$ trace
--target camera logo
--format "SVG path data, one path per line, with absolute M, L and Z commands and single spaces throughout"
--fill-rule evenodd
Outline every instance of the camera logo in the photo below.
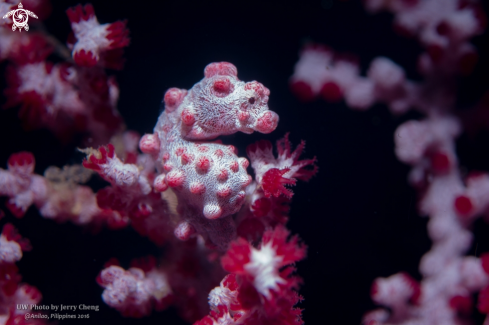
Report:
M 14 32 L 18 28 L 20 33 L 23 27 L 27 32 L 29 29 L 29 27 L 27 23 L 28 21 L 28 16 L 38 19 L 37 15 L 36 15 L 32 12 L 28 10 L 23 9 L 23 7 L 22 3 L 18 3 L 18 9 L 13 10 L 9 11 L 6 15 L 3 16 L 3 20 L 11 16 L 13 21 L 12 29 Z

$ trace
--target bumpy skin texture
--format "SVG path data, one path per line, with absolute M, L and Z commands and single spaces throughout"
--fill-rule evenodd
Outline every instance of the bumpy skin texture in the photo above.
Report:
M 271 143 L 263 141 L 248 148 L 249 160 L 237 157 L 237 148 L 218 141 L 217 137 L 239 131 L 269 133 L 277 127 L 278 116 L 267 108 L 269 90 L 256 81 L 246 83 L 238 80 L 236 67 L 228 63 L 214 63 L 206 67 L 204 79 L 189 90 L 170 88 L 164 96 L 165 109 L 152 133 L 140 138 L 136 131 L 127 131 L 117 109 L 119 90 L 115 78 L 106 76 L 104 68 L 122 69 L 121 50 L 130 43 L 124 20 L 105 25 L 98 23 L 92 4 L 67 9 L 73 33 L 67 41 L 69 51 L 63 48 L 48 33 L 13 33 L 0 23 L 0 60 L 11 61 L 7 72 L 6 107 L 20 105 L 19 115 L 27 127 L 48 127 L 63 141 L 69 142 L 74 133 L 86 134 L 84 154 L 88 155 L 81 165 L 48 168 L 43 176 L 35 173 L 35 156 L 27 151 L 10 155 L 7 170 L 0 169 L 0 195 L 8 198 L 6 206 L 14 216 L 21 218 L 31 205 L 36 205 L 41 216 L 61 222 L 68 221 L 97 230 L 104 226 L 115 230 L 131 225 L 137 232 L 165 250 L 163 262 L 151 257 L 134 260 L 126 270 L 111 258 L 96 280 L 104 289 L 102 300 L 126 317 L 142 317 L 174 305 L 185 322 L 206 325 L 217 323 L 230 325 L 301 324 L 301 309 L 293 308 L 301 299 L 297 292 L 300 279 L 291 274 L 296 269 L 291 265 L 304 257 L 305 247 L 293 238 L 289 240 L 285 229 L 292 192 L 286 188 L 299 180 L 307 180 L 316 172 L 315 159 L 298 160 L 304 148 L 304 141 L 292 152 L 287 136 L 277 143 L 278 156 L 274 156 Z M 0 236 L 0 324 L 17 324 L 44 325 L 43 319 L 24 320 L 26 310 L 14 308 L 20 304 L 33 305 L 40 303 L 41 295 L 35 288 L 22 284 L 15 263 L 30 246 L 8 223 Z M 84 185 L 95 172 L 110 184 L 96 192 Z M 69 62 L 54 64 L 46 60 L 50 54 L 57 54 Z M 256 177 L 255 182 L 247 173 L 247 167 L 253 167 Z M 0 12 L 12 6 L 0 2 Z M 45 0 L 24 0 L 26 4 L 33 1 L 45 5 Z M 226 266 L 219 261 L 224 255 L 229 260 Z M 234 300 L 227 299 L 228 290 L 235 294 Z M 6 214 L 0 208 L 0 219 Z M 34 10 L 42 18 L 40 8 Z M 143 154 L 137 151 L 138 142 Z M 232 273 L 225 277 L 225 269 Z
M 164 96 L 165 109 L 159 118 L 154 130 L 154 135 L 146 135 L 141 139 L 140 147 L 143 152 L 150 153 L 157 157 L 157 162 L 163 174 L 155 178 L 154 187 L 162 192 L 170 186 L 178 197 L 180 214 L 200 233 L 207 234 L 212 242 L 219 246 L 227 244 L 234 236 L 234 221 L 228 217 L 241 209 L 246 194 L 245 189 L 253 180 L 246 172 L 249 162 L 244 158 L 237 158 L 235 146 L 226 146 L 217 141 L 202 141 L 214 139 L 218 136 L 231 134 L 240 131 L 247 133 L 257 131 L 268 134 L 276 128 L 278 121 L 278 115 L 267 108 L 269 90 L 261 84 L 255 81 L 246 83 L 237 79 L 237 68 L 230 63 L 223 62 L 209 64 L 204 70 L 205 78 L 188 91 L 171 87 Z

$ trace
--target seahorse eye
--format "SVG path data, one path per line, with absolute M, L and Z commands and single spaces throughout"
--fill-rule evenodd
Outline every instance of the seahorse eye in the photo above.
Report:
M 252 97 L 248 100 L 250 104 L 254 104 L 255 103 L 255 99 L 256 98 Z

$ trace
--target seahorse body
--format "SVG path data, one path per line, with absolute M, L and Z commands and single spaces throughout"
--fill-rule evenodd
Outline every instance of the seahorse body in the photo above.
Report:
M 159 118 L 154 130 L 155 135 L 159 141 L 159 150 L 156 154 L 164 176 L 159 176 L 158 181 L 163 182 L 173 189 L 178 198 L 181 217 L 190 223 L 200 233 L 206 236 L 215 244 L 219 246 L 226 245 L 234 236 L 235 229 L 234 222 L 230 216 L 240 210 L 245 198 L 245 189 L 252 181 L 246 170 L 249 164 L 247 158 L 238 158 L 236 148 L 231 145 L 224 145 L 217 141 L 211 141 L 221 135 L 231 134 L 240 131 L 247 133 L 257 131 L 267 134 L 276 128 L 278 121 L 278 115 L 267 108 L 269 90 L 261 84 L 255 81 L 246 83 L 237 79 L 237 68 L 230 63 L 222 62 L 209 64 L 204 70 L 205 78 L 193 86 L 188 92 L 182 89 L 172 88 L 167 91 L 164 97 L 165 109 Z M 140 148 L 145 151 L 143 144 Z

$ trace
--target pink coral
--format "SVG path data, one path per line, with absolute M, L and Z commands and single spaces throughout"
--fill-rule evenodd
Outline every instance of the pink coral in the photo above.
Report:
M 297 237 L 287 240 L 289 233 L 282 227 L 277 227 L 273 230 L 266 231 L 259 247 L 255 248 L 241 238 L 233 242 L 221 261 L 223 268 L 230 273 L 221 282 L 220 286 L 210 292 L 209 301 L 212 309 L 211 314 L 194 325 L 223 324 L 303 324 L 300 317 L 301 311 L 293 307 L 301 298 L 292 290 L 298 286 L 299 279 L 290 275 L 295 269 L 291 264 L 305 258 L 305 247 L 298 243 Z
M 84 6 L 80 5 L 69 9 L 66 12 L 69 18 L 76 42 L 72 46 L 72 53 L 74 61 L 80 66 L 92 67 L 99 63 L 111 67 L 118 67 L 118 62 L 111 62 L 111 54 L 118 49 L 125 47 L 129 44 L 128 31 L 125 26 L 126 21 L 120 21 L 110 24 L 105 24 L 101 25 L 98 21 L 91 3 Z
M 257 183 L 261 186 L 266 197 L 272 196 L 277 197 L 283 195 L 289 198 L 292 197 L 292 191 L 286 189 L 285 185 L 294 186 L 297 179 L 307 181 L 319 170 L 315 164 L 316 158 L 311 159 L 299 160 L 299 156 L 303 153 L 305 142 L 302 142 L 292 153 L 290 143 L 288 139 L 289 133 L 282 139 L 277 141 L 278 157 L 273 156 L 273 148 L 270 142 L 262 140 L 247 147 L 247 153 L 249 156 L 256 175 Z M 306 169 L 305 166 L 311 166 L 313 169 Z
M 377 303 L 390 309 L 378 309 L 366 314 L 363 319 L 363 324 L 459 324 L 463 322 L 464 315 L 472 313 L 471 295 L 479 291 L 479 310 L 487 314 L 487 285 L 489 280 L 484 259 L 465 255 L 469 249 L 473 238 L 470 228 L 476 217 L 487 212 L 488 203 L 487 194 L 488 182 L 486 173 L 473 174 L 464 180 L 460 171 L 454 140 L 462 133 L 462 123 L 453 112 L 455 106 L 454 81 L 458 75 L 470 73 L 477 59 L 477 54 L 468 39 L 482 32 L 486 23 L 478 1 L 433 0 L 419 1 L 386 1 L 368 0 L 364 3 L 369 11 L 389 10 L 395 13 L 395 23 L 398 30 L 416 37 L 427 50 L 419 56 L 418 71 L 425 79 L 419 83 L 407 79 L 404 69 L 387 58 L 379 57 L 372 61 L 365 77 L 360 75 L 359 64 L 340 55 L 325 47 L 314 45 L 305 48 L 291 78 L 291 88 L 301 99 L 311 99 L 320 94 L 328 101 L 344 98 L 347 105 L 354 109 L 369 109 L 376 101 L 386 104 L 393 113 L 398 114 L 415 109 L 428 117 L 422 120 L 410 120 L 399 126 L 394 134 L 395 152 L 399 160 L 412 166 L 408 180 L 420 191 L 419 209 L 421 214 L 429 216 L 428 233 L 433 243 L 431 249 L 421 258 L 419 270 L 423 277 L 419 284 L 404 272 L 385 278 L 377 278 L 372 286 L 371 297 Z
M 230 63 L 222 62 L 208 65 L 204 72 L 205 78 L 188 91 L 175 88 L 169 89 L 164 96 L 165 110 L 160 117 L 154 135 L 146 135 L 141 139 L 140 146 L 142 151 L 152 155 L 159 163 L 159 168 L 164 172 L 155 178 L 154 187 L 162 191 L 170 187 L 178 197 L 182 218 L 200 233 L 207 237 L 218 246 L 225 247 L 235 233 L 235 226 L 229 216 L 239 211 L 244 202 L 247 188 L 252 181 L 246 170 L 249 164 L 248 159 L 236 157 L 235 147 L 231 145 L 226 146 L 214 140 L 204 143 L 194 140 L 211 140 L 220 135 L 232 134 L 238 131 L 250 133 L 256 130 L 263 133 L 268 133 L 274 130 L 278 121 L 278 115 L 267 108 L 269 90 L 256 81 L 245 83 L 237 79 L 237 69 Z
M 103 270 L 100 274 L 97 280 L 100 285 L 105 288 L 102 297 L 108 305 L 120 311 L 124 316 L 135 317 L 147 316 L 152 310 L 153 304 L 157 304 L 159 310 L 163 309 L 171 298 L 172 292 L 165 274 L 157 270 L 153 267 L 149 269 L 145 270 L 136 267 L 132 267 L 127 271 L 116 265 L 112 265 Z
M 56 50 L 66 55 L 58 46 L 53 46 L 52 38 L 46 37 L 41 33 L 26 34 L 19 36 L 6 35 L 2 40 L 5 49 L 0 52 L 0 59 L 10 59 L 14 64 L 9 65 L 7 72 L 8 87 L 5 91 L 7 99 L 4 108 L 20 105 L 19 117 L 23 120 L 25 129 L 33 129 L 43 127 L 51 129 L 61 139 L 67 143 L 76 132 L 86 132 L 92 135 L 91 142 L 97 144 L 106 143 L 112 135 L 121 130 L 122 121 L 116 109 L 119 92 L 115 79 L 107 76 L 101 67 L 92 67 L 96 64 L 90 64 L 91 69 L 84 68 L 91 54 L 99 61 L 99 53 L 104 54 L 103 67 L 122 67 L 117 61 L 110 61 L 114 56 L 108 54 L 128 44 L 127 33 L 120 22 L 98 28 L 112 30 L 102 33 L 107 39 L 102 47 L 100 38 L 90 39 L 94 29 L 99 30 L 82 19 L 87 25 L 80 22 L 81 6 L 68 10 L 81 40 L 75 50 L 76 54 L 84 50 L 79 49 L 82 45 L 89 46 L 79 60 L 79 55 L 75 55 L 75 65 L 70 62 L 54 64 L 45 59 Z M 92 5 L 86 5 L 90 14 L 84 18 L 97 25 Z
M 8 170 L 0 170 L 0 181 L 6 185 L 3 195 L 10 197 L 8 207 L 20 217 L 31 204 L 36 204 L 43 216 L 61 221 L 70 220 L 76 223 L 99 226 L 106 224 L 112 228 L 121 228 L 128 225 L 157 244 L 169 246 L 171 263 L 158 267 L 154 262 L 150 268 L 133 267 L 127 271 L 111 263 L 100 274 L 98 281 L 105 289 L 103 296 L 104 301 L 121 312 L 124 316 L 137 317 L 148 315 L 153 308 L 160 310 L 172 303 L 179 308 L 181 316 L 188 321 L 195 321 L 206 313 L 205 297 L 224 275 L 218 261 L 222 254 L 234 255 L 233 246 L 229 247 L 230 242 L 240 236 L 239 243 L 248 249 L 250 262 L 243 274 L 224 267 L 247 280 L 240 287 L 240 312 L 233 310 L 226 314 L 221 306 L 220 313 L 207 316 L 213 318 L 231 317 L 236 320 L 242 315 L 247 323 L 280 322 L 300 324 L 300 310 L 293 307 L 301 300 L 296 291 L 301 280 L 291 275 L 294 268 L 289 265 L 305 257 L 305 247 L 298 244 L 296 236 L 287 242 L 288 233 L 283 226 L 287 219 L 288 206 L 292 192 L 277 184 L 295 184 L 296 179 L 309 180 L 317 171 L 314 159 L 299 160 L 304 147 L 303 141 L 293 152 L 287 136 L 277 142 L 278 158 L 273 157 L 271 143 L 266 143 L 266 151 L 259 151 L 254 144 L 248 150 L 256 176 L 256 183 L 247 172 L 250 162 L 245 158 L 238 158 L 236 147 L 223 143 L 215 137 L 240 131 L 269 133 L 277 126 L 278 115 L 267 109 L 269 90 L 256 81 L 247 83 L 237 80 L 236 69 L 231 63 L 216 63 L 206 66 L 204 79 L 188 91 L 172 88 L 163 96 L 166 108 L 160 117 L 153 133 L 140 138 L 137 133 L 129 131 L 112 138 L 111 144 L 82 150 L 87 156 L 83 163 L 84 167 L 97 173 L 111 185 L 95 193 L 81 184 L 87 180 L 91 173 L 78 174 L 74 166 L 61 170 L 54 168 L 46 172 L 44 177 L 34 174 L 34 157 L 29 153 L 21 153 L 11 156 Z M 260 264 L 261 257 L 272 256 L 271 263 Z M 282 180 L 270 176 L 274 170 L 280 170 Z M 253 249 L 247 241 L 262 244 L 259 250 Z M 243 311 L 258 303 L 252 311 Z M 138 143 L 143 153 L 136 152 Z M 225 118 L 215 119 L 224 114 Z
M 0 238 L 0 319 L 6 324 L 17 324 L 25 319 L 24 314 L 29 311 L 16 307 L 21 304 L 28 305 L 38 304 L 42 298 L 41 293 L 34 287 L 27 284 L 21 283 L 21 277 L 18 273 L 18 269 L 15 263 L 22 259 L 22 251 L 29 251 L 31 248 L 29 241 L 21 237 L 16 230 L 11 224 L 6 224 L 3 228 Z M 47 315 L 40 314 L 39 318 L 35 319 L 29 324 L 38 325 L 45 324 L 44 319 L 48 319 Z
M 104 227 L 119 229 L 129 226 L 165 250 L 161 261 L 153 257 L 135 261 L 127 269 L 110 260 L 99 274 L 96 281 L 103 287 L 102 300 L 126 317 L 143 317 L 173 305 L 185 321 L 206 324 L 210 322 L 237 322 L 241 324 L 301 324 L 301 310 L 295 306 L 302 298 L 296 293 L 302 280 L 292 274 L 295 270 L 294 263 L 304 258 L 306 248 L 285 229 L 292 192 L 283 185 L 293 185 L 299 180 L 309 180 L 317 171 L 316 158 L 300 160 L 305 142 L 292 151 L 287 135 L 277 142 L 278 156 L 273 155 L 271 142 L 262 153 L 252 145 L 248 151 L 255 177 L 248 174 L 249 160 L 238 156 L 238 149 L 219 137 L 240 132 L 269 134 L 277 128 L 279 116 L 268 109 L 270 90 L 257 81 L 245 82 L 238 79 L 236 66 L 227 62 L 210 63 L 204 70 L 204 78 L 189 89 L 169 88 L 163 98 L 164 108 L 152 133 L 141 137 L 135 131 L 127 131 L 117 109 L 119 89 L 114 77 L 107 75 L 104 68 L 121 68 L 121 50 L 129 44 L 125 20 L 107 24 L 99 24 L 92 4 L 66 10 L 74 34 L 69 36 L 66 48 L 40 26 L 37 33 L 12 37 L 0 26 L 0 59 L 10 61 L 7 70 L 6 108 L 20 106 L 19 114 L 26 128 L 48 128 L 66 144 L 82 134 L 85 158 L 80 166 L 49 167 L 42 176 L 36 173 L 36 162 L 31 152 L 19 152 L 11 155 L 6 169 L 0 169 L 0 195 L 7 197 L 7 207 L 13 215 L 21 219 L 33 204 L 42 216 L 60 222 L 70 221 L 97 231 Z M 14 302 L 39 303 L 40 295 L 36 290 L 21 284 L 15 263 L 30 246 L 7 224 L 1 237 L 0 285 L 7 297 L 0 297 L 0 322 L 22 324 L 22 312 L 10 309 Z M 226 261 L 238 257 L 237 246 L 241 247 L 249 262 L 234 268 Z M 96 191 L 84 184 L 94 175 L 107 182 Z M 66 62 L 52 63 L 51 58 L 56 55 Z

